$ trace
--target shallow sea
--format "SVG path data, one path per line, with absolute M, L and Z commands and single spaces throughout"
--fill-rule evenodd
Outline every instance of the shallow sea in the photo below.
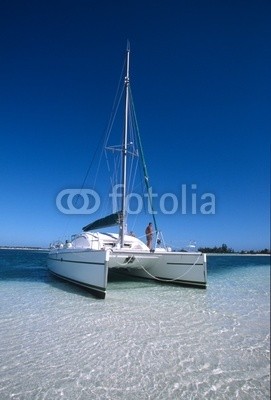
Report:
M 208 256 L 208 286 L 206 290 L 188 288 L 149 281 L 115 278 L 109 283 L 106 300 L 98 300 L 82 289 L 52 277 L 46 269 L 46 253 L 34 251 L 0 250 L 0 399 L 39 400 L 78 399 L 121 399 L 126 400 L 187 399 L 243 399 L 264 400 L 270 398 L 270 258 L 258 256 Z

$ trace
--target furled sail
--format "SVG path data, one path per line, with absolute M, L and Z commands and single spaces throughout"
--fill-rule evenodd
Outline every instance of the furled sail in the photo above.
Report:
M 85 232 L 97 229 L 100 229 L 120 224 L 122 217 L 122 212 L 117 212 L 113 214 L 112 214 L 100 219 L 93 222 L 83 227 L 83 231 Z

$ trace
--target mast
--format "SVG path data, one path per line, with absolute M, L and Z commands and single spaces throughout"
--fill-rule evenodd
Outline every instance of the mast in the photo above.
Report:
M 120 243 L 121 247 L 124 247 L 124 236 L 125 232 L 127 211 L 126 210 L 126 203 L 127 181 L 127 154 L 128 132 L 128 123 L 129 101 L 129 89 L 130 81 L 129 83 L 130 51 L 130 47 L 129 42 L 127 42 L 126 59 L 126 74 L 124 83 L 125 85 L 125 105 L 124 128 L 122 149 L 122 200 L 121 209 L 122 213 L 120 225 Z

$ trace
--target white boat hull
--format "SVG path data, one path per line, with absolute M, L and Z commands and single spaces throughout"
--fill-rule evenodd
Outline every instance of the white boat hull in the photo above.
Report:
M 104 298 L 106 293 L 108 274 L 108 268 L 131 276 L 156 280 L 169 283 L 175 283 L 205 288 L 207 283 L 206 258 L 206 254 L 196 253 L 156 252 L 136 252 L 120 250 L 119 251 L 79 249 L 75 250 L 66 249 L 64 250 L 54 250 L 50 252 L 48 259 L 48 267 L 49 271 L 59 277 L 89 289 L 92 293 L 99 297 Z
M 105 297 L 108 275 L 108 251 L 104 250 L 91 250 L 87 249 L 75 250 L 66 249 L 64 250 L 54 250 L 49 253 L 47 264 L 49 271 L 59 277 L 87 288 L 97 296 L 103 298 Z
M 109 261 L 109 269 L 121 269 L 121 271 L 132 276 L 157 280 L 169 283 L 176 283 L 198 287 L 206 288 L 207 282 L 207 270 L 206 255 L 201 253 L 171 252 L 138 253 L 132 252 L 115 252 L 110 254 Z
M 165 248 L 158 248 L 151 252 L 146 245 L 137 238 L 130 236 L 125 236 L 125 247 L 120 248 L 118 245 L 118 235 L 114 234 L 88 233 L 78 234 L 69 244 L 53 247 L 48 257 L 48 269 L 54 274 L 62 278 L 87 288 L 97 296 L 104 298 L 106 293 L 108 277 L 108 270 L 116 271 L 137 277 L 151 279 L 171 283 L 176 283 L 205 288 L 207 283 L 207 270 L 206 255 L 199 252 L 179 252 L 169 251 Z

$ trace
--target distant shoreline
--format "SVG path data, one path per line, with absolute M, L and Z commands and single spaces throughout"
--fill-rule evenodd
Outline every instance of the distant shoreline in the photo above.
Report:
M 270 257 L 271 255 L 271 254 L 255 253 L 243 253 L 239 252 L 241 253 L 207 253 L 206 252 L 207 256 L 266 256 Z
M 45 251 L 49 251 L 49 248 L 45 248 L 32 246 L 0 246 L 0 250 L 24 250 Z

